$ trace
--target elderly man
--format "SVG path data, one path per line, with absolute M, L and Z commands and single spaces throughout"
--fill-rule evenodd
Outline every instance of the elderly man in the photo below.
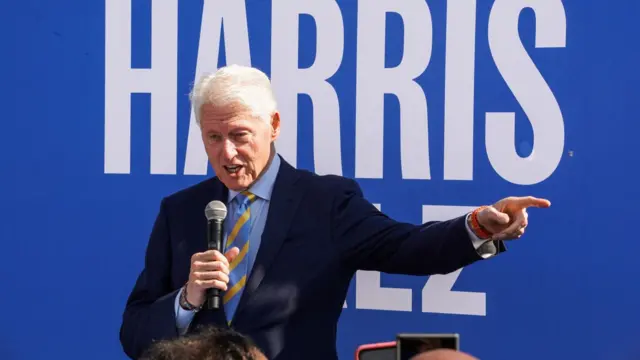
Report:
M 416 275 L 444 274 L 504 251 L 503 241 L 521 237 L 527 224 L 527 207 L 549 207 L 547 199 L 509 197 L 452 220 L 415 225 L 395 221 L 382 213 L 366 200 L 356 181 L 338 176 L 322 176 L 293 168 L 277 152 L 274 144 L 280 132 L 281 121 L 269 80 L 265 74 L 256 69 L 239 66 L 229 66 L 199 80 L 191 97 L 205 149 L 216 176 L 164 198 L 150 236 L 144 267 L 127 302 L 119 337 L 125 352 L 132 358 L 139 357 L 154 341 L 173 338 L 196 331 L 198 325 L 228 326 L 250 337 L 271 360 L 306 359 L 328 360 L 337 358 L 335 345 L 337 324 L 351 279 L 357 270 L 375 270 L 388 273 Z M 228 215 L 224 224 L 225 247 L 223 252 L 207 251 L 205 207 L 212 199 L 227 203 Z M 221 289 L 224 305 L 215 311 L 204 308 L 206 289 Z

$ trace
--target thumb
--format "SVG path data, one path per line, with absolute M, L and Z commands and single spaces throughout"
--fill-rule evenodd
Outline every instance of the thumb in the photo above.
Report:
M 229 262 L 230 263 L 237 257 L 240 251 L 238 247 L 234 247 L 230 249 L 225 253 L 225 256 Z
M 492 207 L 489 207 L 489 219 L 494 222 L 501 225 L 505 225 L 509 223 L 510 219 L 508 215 L 505 213 L 500 212 L 496 209 Z

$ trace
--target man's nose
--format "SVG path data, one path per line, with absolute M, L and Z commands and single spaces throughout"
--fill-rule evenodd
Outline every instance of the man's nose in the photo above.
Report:
M 225 160 L 230 161 L 237 155 L 235 144 L 231 141 L 229 139 L 225 139 L 223 146 L 223 152 L 225 159 Z

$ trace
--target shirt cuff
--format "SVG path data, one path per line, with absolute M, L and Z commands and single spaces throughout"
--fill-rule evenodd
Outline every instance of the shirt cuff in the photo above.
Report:
M 467 214 L 465 221 L 465 226 L 473 245 L 477 252 L 482 258 L 486 259 L 493 256 L 497 254 L 497 247 L 493 241 L 480 239 L 475 234 L 469 226 L 469 218 L 470 214 Z
M 175 302 L 176 326 L 180 335 L 184 335 L 188 329 L 189 326 L 192 320 L 195 315 L 195 311 L 186 310 L 182 308 L 179 304 L 179 300 L 184 289 L 185 288 L 181 288 L 177 295 L 176 294 Z

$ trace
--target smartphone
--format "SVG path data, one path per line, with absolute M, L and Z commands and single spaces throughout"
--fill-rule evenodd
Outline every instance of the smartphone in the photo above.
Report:
M 398 334 L 396 341 L 396 360 L 409 360 L 416 355 L 430 350 L 439 349 L 450 349 L 458 351 L 460 345 L 459 334 Z

